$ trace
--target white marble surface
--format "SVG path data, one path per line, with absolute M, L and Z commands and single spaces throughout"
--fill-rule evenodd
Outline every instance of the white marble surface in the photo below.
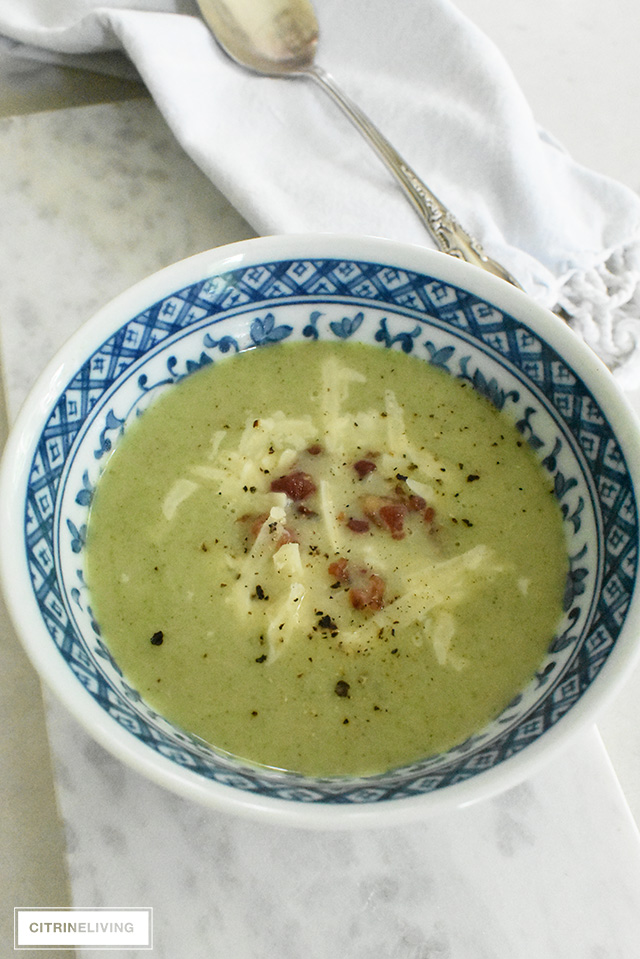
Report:
M 60 710 L 49 719 L 58 758 L 59 794 L 67 825 L 70 878 L 77 905 L 153 905 L 156 959 L 506 959 L 633 959 L 640 937 L 640 850 L 595 730 L 576 743 L 568 754 L 533 779 L 495 799 L 410 827 L 357 832 L 298 830 L 215 814 L 168 794 L 125 769 L 79 730 Z
M 154 906 L 155 953 L 161 959 L 335 959 L 377 956 L 408 959 L 634 959 L 640 939 L 640 850 L 637 831 L 597 731 L 588 731 L 537 777 L 496 799 L 410 828 L 355 833 L 306 832 L 256 824 L 203 810 L 144 781 L 94 744 L 56 702 L 48 704 L 48 724 L 73 903 L 88 906 Z M 66 336 L 111 296 L 158 267 L 200 249 L 251 234 L 249 229 L 176 146 L 150 102 L 133 102 L 0 121 L 0 328 L 5 389 L 11 417 L 42 366 Z M 637 816 L 640 809 L 638 782 L 638 678 L 634 676 L 619 703 L 602 719 L 608 747 Z M 482 0 L 481 10 L 498 12 L 503 4 Z M 489 24 L 499 32 L 505 25 L 497 15 Z M 22 901 L 2 905 L 55 905 Z M 532 29 L 517 16 L 520 30 Z

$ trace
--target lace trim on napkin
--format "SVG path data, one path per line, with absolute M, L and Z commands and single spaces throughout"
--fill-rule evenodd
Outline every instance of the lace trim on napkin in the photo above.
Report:
M 640 239 L 627 246 L 613 251 L 599 264 L 587 270 L 573 273 L 564 282 L 559 293 L 556 309 L 564 314 L 570 327 L 587 343 L 611 370 L 622 387 L 638 387 L 640 383 Z

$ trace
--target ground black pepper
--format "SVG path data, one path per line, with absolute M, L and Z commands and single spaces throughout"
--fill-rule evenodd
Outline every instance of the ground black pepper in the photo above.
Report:
M 323 614 L 319 619 L 318 624 L 322 629 L 332 630 L 337 630 L 337 626 L 329 614 Z

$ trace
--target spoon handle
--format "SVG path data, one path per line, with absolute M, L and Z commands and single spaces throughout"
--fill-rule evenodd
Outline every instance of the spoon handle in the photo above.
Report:
M 460 258 L 498 276 L 517 287 L 521 286 L 507 270 L 487 255 L 478 241 L 465 231 L 450 212 L 423 182 L 355 103 L 343 93 L 329 74 L 314 63 L 304 70 L 304 75 L 316 81 L 343 111 L 396 178 L 407 197 L 417 211 L 432 237 L 441 251 Z

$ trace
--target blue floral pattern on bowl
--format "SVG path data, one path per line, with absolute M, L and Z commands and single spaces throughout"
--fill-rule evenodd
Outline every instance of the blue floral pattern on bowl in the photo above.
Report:
M 429 276 L 377 263 L 326 259 L 287 259 L 234 269 L 181 288 L 132 318 L 96 349 L 60 395 L 42 431 L 31 466 L 24 518 L 24 533 L 33 590 L 44 623 L 61 656 L 91 696 L 118 725 L 160 755 L 202 777 L 258 795 L 304 803 L 359 804 L 414 797 L 465 781 L 515 755 L 552 728 L 592 684 L 614 647 L 632 595 L 637 573 L 638 516 L 633 487 L 622 450 L 599 404 L 575 371 L 527 326 L 472 293 Z M 248 765 L 205 744 L 154 713 L 126 681 L 103 640 L 92 613 L 83 575 L 83 549 L 92 494 L 108 455 L 129 424 L 161 392 L 198 369 L 240 351 L 286 341 L 357 340 L 410 353 L 466 381 L 512 418 L 549 473 L 564 517 L 570 560 L 563 621 L 534 679 L 488 728 L 446 753 L 385 774 L 359 779 L 315 779 Z

